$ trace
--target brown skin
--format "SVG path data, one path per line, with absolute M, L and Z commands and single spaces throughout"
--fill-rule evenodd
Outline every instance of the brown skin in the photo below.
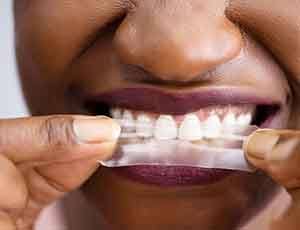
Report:
M 17 55 L 24 92 L 30 109 L 33 115 L 42 115 L 58 113 L 89 113 L 82 105 L 83 98 L 78 97 L 78 92 L 92 94 L 130 86 L 149 86 L 174 91 L 200 90 L 204 87 L 221 87 L 232 86 L 254 90 L 256 94 L 273 98 L 285 98 L 292 93 L 294 105 L 286 104 L 283 109 L 284 115 L 281 126 L 298 127 L 299 107 L 297 103 L 300 98 L 297 92 L 300 79 L 300 30 L 299 26 L 300 20 L 298 12 L 300 2 L 296 0 L 283 0 L 275 2 L 271 0 L 225 1 L 221 0 L 205 1 L 188 0 L 184 1 L 100 0 L 74 1 L 58 0 L 17 0 L 15 6 Z M 253 211 L 257 212 L 276 190 L 276 186 L 265 176 L 258 174 L 246 176 L 234 175 L 221 182 L 211 185 L 168 189 L 139 184 L 114 175 L 109 169 L 101 168 L 88 182 L 83 190 L 87 198 L 94 203 L 107 222 L 111 229 L 142 229 L 184 229 L 228 229 L 232 229 L 241 217 L 247 218 Z M 121 16 L 122 20 L 107 28 L 106 24 Z M 137 74 L 131 75 L 128 69 L 129 64 Z M 239 23 L 245 32 L 234 23 Z
M 292 202 L 282 214 L 275 218 L 270 228 L 275 230 L 284 229 L 294 230 L 299 229 L 300 225 L 299 219 L 300 215 L 300 172 L 299 168 L 300 158 L 300 131 L 296 130 L 259 130 L 250 136 L 244 146 L 248 160 L 259 169 L 260 169 L 266 172 L 278 183 L 285 187 L 290 196 Z
M 1 145 L 0 164 L 2 170 L 0 184 L 1 191 L 0 200 L 0 228 L 4 230 L 31 230 L 38 215 L 43 208 L 60 198 L 67 193 L 79 187 L 95 172 L 98 167 L 97 160 L 104 159 L 110 156 L 113 152 L 116 141 L 116 132 L 120 132 L 120 128 L 112 119 L 103 117 L 98 118 L 81 116 L 50 116 L 46 117 L 39 117 L 19 119 L 0 120 L 0 141 Z M 85 132 L 88 128 L 91 132 Z M 74 171 L 77 173 L 74 178 Z

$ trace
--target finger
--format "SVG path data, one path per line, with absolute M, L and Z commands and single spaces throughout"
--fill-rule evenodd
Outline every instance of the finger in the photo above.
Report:
M 17 212 L 25 208 L 28 196 L 28 192 L 26 184 L 23 177 L 19 171 L 12 162 L 5 158 L 4 156 L 0 155 L 0 191 L 0 210 L 5 211 L 9 211 L 13 210 Z
M 25 178 L 27 182 L 28 187 L 30 187 L 32 197 L 35 201 L 43 206 L 45 206 L 61 197 L 66 193 L 74 190 L 78 188 L 96 171 L 99 166 L 98 159 L 100 159 L 96 156 L 93 157 L 62 162 L 56 162 L 49 164 L 47 164 L 32 168 L 27 168 L 21 169 Z M 114 148 L 114 143 L 104 143 L 99 151 L 106 152 L 112 152 Z
M 40 163 L 49 163 L 52 161 L 70 161 L 84 157 L 88 158 L 97 155 L 99 159 L 108 157 L 109 152 L 101 152 L 102 144 L 106 142 L 116 142 L 120 132 L 120 128 L 118 124 L 111 119 L 106 117 L 66 116 L 49 116 L 45 117 L 36 117 L 17 119 L 0 120 L 0 152 L 17 164 L 32 163 L 37 165 Z
M 246 153 L 246 156 L 250 163 L 256 167 L 264 171 L 280 184 L 289 190 L 297 189 L 300 188 L 300 131 L 284 130 L 279 130 L 263 129 L 257 131 L 250 136 L 244 145 L 244 149 Z
M 110 118 L 104 117 L 64 116 L 50 116 L 48 117 L 41 117 L 6 120 L 0 120 L 0 165 L 2 170 L 0 176 L 0 187 L 1 191 L 0 200 L 0 208 L 9 212 L 16 216 L 23 207 L 25 211 L 22 220 L 25 223 L 31 223 L 42 208 L 64 195 L 65 193 L 76 189 L 89 178 L 98 167 L 98 160 L 103 159 L 112 155 L 116 141 L 120 133 L 120 126 Z
M 0 229 L 3 230 L 17 230 L 16 226 L 14 222 L 11 217 L 7 214 L 3 212 L 0 211 Z
M 0 169 L 1 167 L 0 179 L 0 229 L 9 230 L 18 229 L 16 225 L 19 216 L 21 215 L 27 204 L 28 198 L 29 193 L 24 178 L 14 164 L 9 160 L 2 155 L 0 155 Z

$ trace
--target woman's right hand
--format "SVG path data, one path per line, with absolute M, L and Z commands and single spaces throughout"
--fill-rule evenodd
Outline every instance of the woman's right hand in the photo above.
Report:
M 60 198 L 65 194 L 80 187 L 95 171 L 98 167 L 97 160 L 102 160 L 112 155 L 117 139 L 120 133 L 120 126 L 108 117 L 66 116 L 32 117 L 28 118 L 0 120 L 0 230 L 31 230 L 40 211 L 49 204 Z

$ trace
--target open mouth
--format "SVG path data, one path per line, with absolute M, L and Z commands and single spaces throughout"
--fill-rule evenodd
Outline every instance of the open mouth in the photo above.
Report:
M 223 90 L 192 93 L 186 94 L 172 94 L 150 89 L 145 89 L 137 88 L 135 89 L 124 89 L 113 92 L 101 94 L 87 101 L 85 105 L 90 114 L 110 116 L 115 119 L 120 119 L 131 123 L 138 124 L 136 129 L 127 130 L 143 137 L 155 137 L 156 139 L 167 140 L 178 139 L 191 141 L 200 140 L 205 137 L 214 138 L 219 136 L 226 126 L 235 125 L 242 126 L 255 125 L 261 127 L 269 127 L 273 120 L 281 110 L 282 103 L 280 102 L 243 93 Z M 112 170 L 117 173 L 142 183 L 151 184 L 162 186 L 170 186 L 204 184 L 208 184 L 216 182 L 224 178 L 233 173 L 241 173 L 241 172 L 230 170 L 210 169 L 176 166 L 148 166 L 145 165 L 116 168 Z M 143 126 L 146 122 L 147 126 Z

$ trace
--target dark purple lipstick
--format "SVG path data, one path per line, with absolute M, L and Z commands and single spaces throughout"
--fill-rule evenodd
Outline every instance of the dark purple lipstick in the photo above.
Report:
M 218 181 L 237 171 L 230 170 L 214 169 L 197 168 L 193 167 L 177 166 L 150 166 L 140 166 L 122 167 L 114 169 L 116 173 L 139 182 L 148 184 L 164 186 L 173 186 L 192 185 L 199 184 L 204 185 L 214 183 Z
M 276 105 L 278 108 L 283 102 L 279 99 L 273 100 L 266 96 L 260 96 L 250 91 L 232 88 L 210 89 L 204 89 L 200 91 L 188 92 L 164 91 L 159 89 L 149 88 L 143 88 L 130 88 L 118 89 L 108 92 L 101 93 L 96 95 L 88 95 L 88 102 L 96 104 L 103 104 L 108 105 L 111 107 L 119 107 L 128 109 L 145 111 L 163 114 L 180 115 L 196 111 L 202 108 L 215 105 L 224 105 L 233 104 L 237 105 L 241 104 L 252 104 L 268 106 L 272 106 Z

